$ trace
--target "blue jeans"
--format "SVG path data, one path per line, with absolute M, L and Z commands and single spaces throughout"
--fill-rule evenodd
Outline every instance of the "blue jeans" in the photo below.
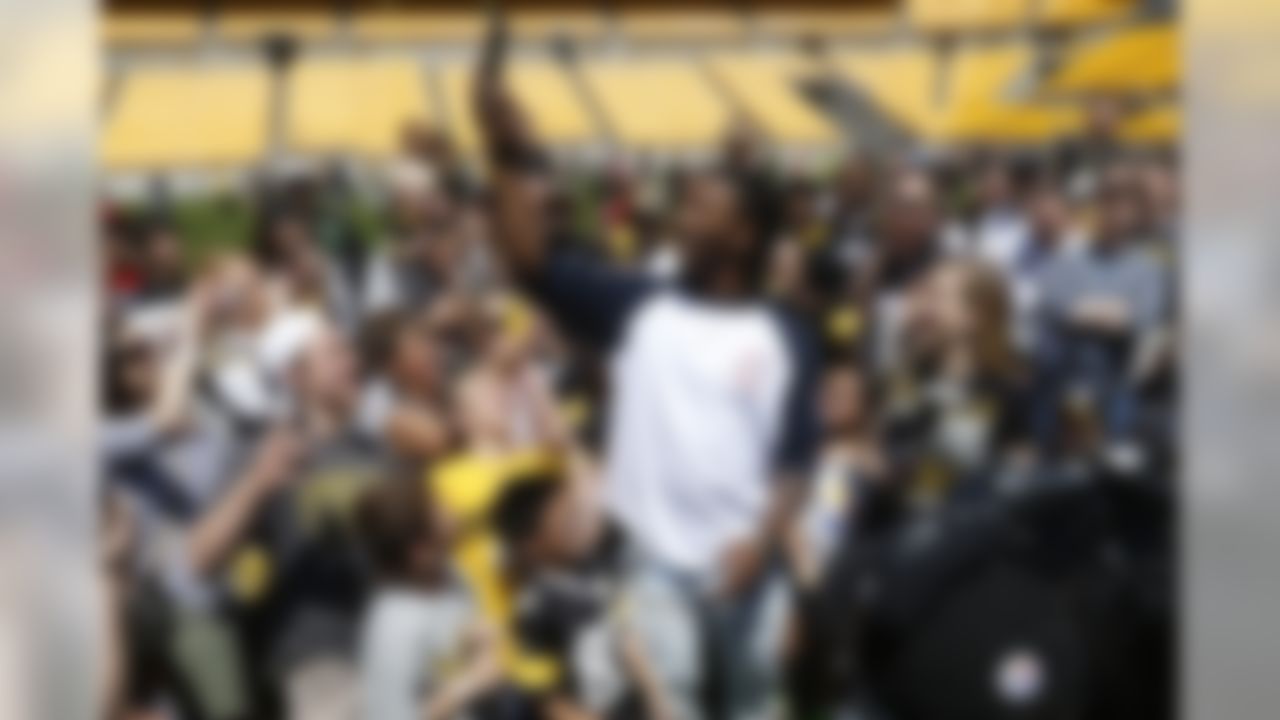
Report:
M 720 598 L 712 590 L 713 579 L 666 566 L 653 558 L 633 557 L 624 582 L 626 621 L 631 624 L 646 656 L 664 688 L 677 720 L 702 720 L 706 718 L 741 720 L 770 717 L 780 693 L 782 677 L 782 651 L 791 598 L 784 574 L 772 571 L 736 598 Z

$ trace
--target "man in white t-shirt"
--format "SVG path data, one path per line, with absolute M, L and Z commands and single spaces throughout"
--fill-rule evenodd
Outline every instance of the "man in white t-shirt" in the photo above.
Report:
M 498 251 L 511 274 L 570 337 L 608 353 L 611 373 L 611 403 L 606 442 L 606 497 L 613 517 L 625 530 L 633 548 L 631 619 L 680 717 L 702 717 L 704 684 L 712 685 L 714 715 L 739 718 L 765 715 L 778 687 L 778 658 L 787 589 L 775 570 L 793 526 L 814 439 L 812 354 L 797 323 L 755 295 L 768 239 L 754 212 L 761 204 L 748 183 L 721 171 L 692 174 L 684 187 L 677 222 L 681 256 L 681 277 L 668 285 L 553 248 L 546 208 L 547 189 L 541 154 L 517 105 L 501 85 L 503 31 L 499 21 L 491 34 L 478 75 L 476 104 L 494 180 L 491 216 Z

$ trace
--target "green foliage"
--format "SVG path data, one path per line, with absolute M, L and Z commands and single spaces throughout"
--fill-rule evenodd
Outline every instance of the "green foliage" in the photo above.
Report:
M 245 199 L 232 195 L 221 194 L 183 200 L 175 204 L 172 215 L 175 227 L 183 241 L 187 261 L 191 264 L 199 264 L 220 251 L 246 249 L 251 243 L 254 230 L 253 209 Z

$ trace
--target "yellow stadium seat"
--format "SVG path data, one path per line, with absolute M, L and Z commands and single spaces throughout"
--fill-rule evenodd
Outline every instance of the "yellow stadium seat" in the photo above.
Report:
M 975 110 L 1007 105 L 1006 98 L 1011 84 L 1029 65 L 1032 55 L 1030 47 L 1019 42 L 1008 44 L 966 47 L 954 55 L 948 68 L 946 95 L 941 107 L 943 130 L 948 136 L 954 135 L 957 123 L 963 123 L 966 117 L 974 117 Z
M 726 41 L 738 39 L 743 36 L 745 29 L 742 18 L 727 7 L 720 9 L 669 7 L 624 9 L 618 12 L 618 26 L 623 36 L 633 42 L 690 41 Z
M 1041 0 L 1037 13 L 1037 19 L 1041 24 L 1052 27 L 1074 27 L 1112 21 L 1122 18 L 1132 13 L 1136 4 L 1135 0 Z
M 936 56 L 916 45 L 847 54 L 837 58 L 836 63 L 851 81 L 859 85 L 889 115 L 918 136 L 937 141 L 958 141 L 1026 143 L 1047 141 L 1076 129 L 1081 119 L 1077 108 L 1032 104 L 1015 97 L 1013 85 L 1030 66 L 1033 49 L 1021 42 L 974 45 L 960 49 L 944 67 Z
M 926 32 L 957 32 L 999 30 L 1015 27 L 1027 18 L 1032 0 L 910 0 L 907 8 L 909 21 L 917 28 Z
M 830 9 L 826 8 L 783 7 L 761 7 L 752 13 L 758 28 L 772 34 L 790 36 L 864 36 L 882 34 L 891 31 L 896 23 L 895 15 L 891 12 L 873 9 L 853 8 Z
M 564 71 L 551 61 L 528 59 L 513 63 L 508 68 L 510 86 L 524 105 L 541 139 L 554 147 L 591 141 L 598 137 L 597 129 L 579 94 Z M 445 104 L 446 117 L 454 141 L 463 152 L 475 152 L 480 144 L 470 102 L 470 85 L 473 68 L 468 62 L 442 66 L 439 76 Z
M 305 40 L 318 40 L 332 35 L 336 30 L 336 19 L 333 13 L 322 10 L 245 9 L 225 9 L 216 19 L 217 32 L 223 38 L 234 41 L 252 42 L 275 33 L 292 35 Z
M 290 80 L 286 102 L 288 137 L 292 149 L 306 152 L 354 152 L 380 156 L 392 155 L 398 148 L 401 132 L 408 121 L 425 121 L 433 118 L 425 85 L 425 72 L 412 60 L 391 58 L 367 60 L 308 60 L 297 65 Z
M 1127 141 L 1144 144 L 1167 144 L 1177 142 L 1181 134 L 1181 113 L 1179 107 L 1172 105 L 1162 105 L 1141 112 L 1126 121 L 1121 128 L 1121 136 Z
M 797 83 L 809 68 L 799 56 L 776 54 L 749 54 L 740 52 L 716 55 L 708 59 L 707 66 L 712 76 L 739 107 L 776 140 L 786 143 L 811 144 L 831 142 L 838 137 L 836 130 L 824 115 L 803 97 Z
M 157 69 L 137 70 L 127 75 L 103 133 L 102 159 L 109 169 L 146 169 L 168 167 L 196 168 L 242 166 L 261 158 L 267 146 L 269 80 L 266 72 L 257 66 L 199 69 Z
M 1078 107 L 1071 106 L 1019 105 L 983 104 L 954 110 L 945 129 L 946 136 L 949 140 L 993 144 L 1040 144 L 1060 138 L 1076 131 L 1081 126 L 1081 113 Z
M 427 41 L 461 43 L 472 43 L 481 37 L 484 26 L 484 15 L 481 11 L 381 9 L 371 9 L 366 11 L 357 11 L 352 20 L 352 32 L 356 38 L 369 42 L 396 42 Z
M 940 134 L 951 141 L 1026 143 L 1046 142 L 1075 130 L 1080 124 L 1079 108 L 1031 104 L 1014 96 L 1013 86 L 1022 74 L 1029 70 L 1033 58 L 1032 47 L 1020 41 L 992 45 L 980 45 L 962 49 L 954 57 L 949 67 L 948 91 L 941 107 Z
M 965 48 L 955 54 L 950 65 L 950 80 L 948 86 L 948 104 L 953 106 L 982 102 L 1005 95 L 1010 85 L 1018 78 L 1019 74 L 1027 70 L 1032 59 L 1032 49 L 1024 43 L 1003 43 L 995 45 L 983 45 Z
M 184 45 L 196 43 L 200 36 L 200 18 L 195 12 L 168 11 L 112 11 L 104 15 L 102 29 L 103 38 L 107 44 L 123 46 L 136 45 Z
M 1064 64 L 1050 81 L 1049 88 L 1053 91 L 1065 93 L 1107 92 L 1136 93 L 1170 90 L 1178 84 L 1181 70 L 1177 28 L 1171 24 L 1160 24 L 1116 32 L 1101 39 L 1087 42 L 1068 55 Z
M 668 58 L 648 58 L 627 61 L 611 59 L 585 64 L 583 68 L 584 79 L 603 112 L 612 132 L 619 141 L 631 147 L 652 150 L 678 150 L 705 147 L 715 142 L 730 125 L 730 111 L 717 96 L 706 78 L 698 73 L 692 63 Z
M 849 81 L 863 90 L 876 105 L 891 118 L 915 134 L 926 137 L 935 137 L 939 131 L 936 107 L 936 92 L 940 78 L 939 65 L 922 45 L 902 45 L 874 49 L 842 53 L 834 58 L 834 65 Z

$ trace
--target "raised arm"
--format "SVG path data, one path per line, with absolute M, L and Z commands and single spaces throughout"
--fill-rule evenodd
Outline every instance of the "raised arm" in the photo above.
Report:
M 541 269 L 546 253 L 546 182 L 537 171 L 542 155 L 521 107 L 505 84 L 504 67 L 508 35 L 506 23 L 497 1 L 490 2 L 489 27 L 475 75 L 473 106 L 492 180 L 491 222 L 497 248 L 509 271 L 518 278 L 531 278 Z
M 272 430 L 264 439 L 247 468 L 216 504 L 197 520 L 190 530 L 187 542 L 187 563 L 196 575 L 210 575 L 220 567 L 223 561 L 238 542 L 264 502 L 295 477 L 302 450 L 301 444 L 290 430 Z
M 181 308 L 182 315 L 172 351 L 167 357 L 162 371 L 159 391 L 149 411 L 149 417 L 158 434 L 166 434 L 180 430 L 187 422 L 191 407 L 202 337 L 208 314 L 209 290 L 206 282 L 194 287 Z
M 495 246 L 509 273 L 565 333 L 578 340 L 605 348 L 617 341 L 627 318 L 654 286 L 644 275 L 617 271 L 598 262 L 581 258 L 551 257 L 548 246 L 550 230 L 547 207 L 551 189 L 544 162 L 545 157 L 519 104 L 506 86 L 502 75 L 508 35 L 503 18 L 495 3 L 491 6 L 490 25 L 475 77 L 474 108 L 490 170 L 492 195 L 489 216 Z

